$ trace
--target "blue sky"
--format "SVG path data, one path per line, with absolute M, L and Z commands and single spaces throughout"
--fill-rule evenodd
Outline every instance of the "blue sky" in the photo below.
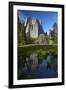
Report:
M 53 23 L 58 21 L 58 13 L 56 12 L 42 11 L 36 11 L 22 10 L 18 10 L 18 12 L 19 18 L 21 22 L 24 22 L 25 18 L 28 17 L 33 17 L 39 20 L 41 23 L 44 31 L 47 32 L 50 30 L 48 29 L 52 29 Z

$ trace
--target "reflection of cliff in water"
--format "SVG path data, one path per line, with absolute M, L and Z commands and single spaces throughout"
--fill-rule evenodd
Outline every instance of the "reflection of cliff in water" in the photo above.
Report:
M 57 77 L 57 56 L 49 55 L 49 54 L 44 58 L 39 60 L 38 57 L 37 53 L 34 53 L 30 54 L 30 56 L 27 56 L 23 55 L 18 58 L 18 79 L 27 79 L 40 78 L 52 78 Z

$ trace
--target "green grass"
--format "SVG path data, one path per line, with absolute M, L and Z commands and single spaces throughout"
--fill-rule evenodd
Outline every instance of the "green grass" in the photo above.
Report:
M 29 45 L 24 45 L 16 47 L 18 48 L 18 55 L 28 55 L 33 52 L 37 52 L 40 56 L 40 54 L 43 55 L 47 53 L 57 53 L 57 45 L 38 45 L 33 44 Z

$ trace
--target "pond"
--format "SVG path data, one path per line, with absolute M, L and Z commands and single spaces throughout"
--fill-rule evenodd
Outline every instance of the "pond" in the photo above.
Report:
M 40 54 L 40 58 L 38 54 L 39 53 L 33 52 L 28 56 L 29 55 L 20 55 L 18 58 L 18 80 L 27 79 L 33 79 L 48 78 L 56 78 L 58 75 L 58 71 L 57 73 L 58 69 L 57 56 L 58 55 L 54 55 L 50 53 L 46 54 L 45 55 L 41 57 L 41 56 Z

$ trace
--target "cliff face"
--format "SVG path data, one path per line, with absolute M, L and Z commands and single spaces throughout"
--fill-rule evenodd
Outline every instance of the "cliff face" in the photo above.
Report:
M 44 32 L 40 23 L 39 20 L 38 20 L 35 18 L 26 18 L 25 21 L 24 25 L 26 28 L 26 35 L 29 31 L 30 35 L 30 37 L 33 38 L 38 38 L 39 35 L 43 33 L 44 33 Z

